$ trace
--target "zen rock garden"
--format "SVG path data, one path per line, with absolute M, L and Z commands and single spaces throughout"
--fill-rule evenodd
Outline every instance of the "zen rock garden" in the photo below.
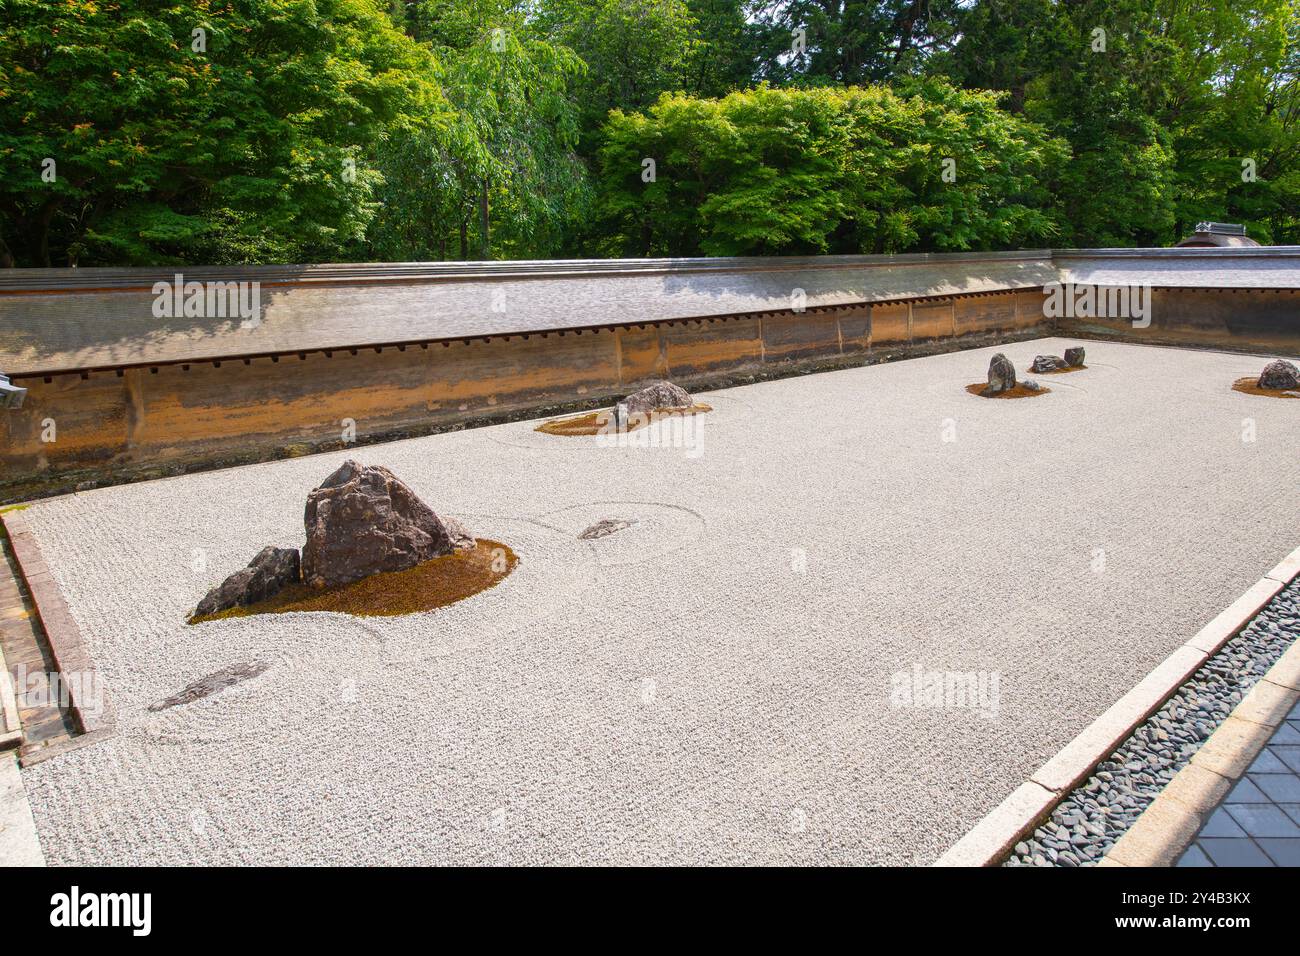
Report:
M 1031 380 L 1018 381 L 1014 364 L 1002 353 L 997 353 L 991 358 L 986 383 L 975 383 L 966 387 L 967 391 L 980 397 L 989 398 L 1020 398 L 1046 394 L 1051 391 Z M 1049 357 L 1040 356 L 1034 360 L 1036 367 L 1041 360 Z M 1058 363 L 1063 360 L 1055 359 Z
M 306 542 L 302 550 L 267 546 L 248 565 L 211 590 L 198 605 L 191 620 L 195 622 L 234 611 L 254 611 L 278 599 L 277 605 L 264 610 L 346 610 L 352 613 L 392 614 L 443 606 L 493 584 L 514 566 L 514 555 L 496 542 L 479 541 L 454 518 L 436 513 L 387 468 L 347 460 L 308 495 L 304 516 Z M 425 569 L 415 577 L 401 577 L 414 569 Z M 485 564 L 497 574 L 483 575 Z M 380 586 L 358 587 L 363 581 Z M 438 564 L 460 556 L 462 561 Z
M 1019 398 L 1047 394 L 1050 390 L 1029 379 L 1018 380 L 1014 366 L 1004 354 L 998 353 L 991 358 L 986 382 L 973 384 L 966 387 L 971 394 L 986 398 Z M 1279 398 L 1300 398 L 1300 370 L 1295 363 L 1280 358 L 1269 362 L 1258 377 L 1251 376 L 1239 379 L 1231 386 L 1234 390 L 1248 394 Z M 1064 356 L 1036 355 L 1028 370 L 1036 374 L 1058 374 L 1086 369 L 1085 350 L 1082 346 L 1064 349 Z
M 1279 398 L 1300 398 L 1300 369 L 1292 362 L 1279 359 L 1268 363 L 1257 378 L 1249 377 L 1239 379 L 1231 386 L 1234 390 L 1248 394 Z
M 1052 374 L 1077 370 L 1085 368 L 1084 362 L 1085 352 L 1083 347 L 1066 348 L 1064 357 L 1041 355 L 1036 356 L 1029 370 L 1036 374 Z
M 671 415 L 692 415 L 711 411 L 710 406 L 696 402 L 686 390 L 669 381 L 656 381 L 627 396 L 610 408 L 548 421 L 537 427 L 536 431 L 556 435 L 597 435 L 633 431 L 663 417 Z

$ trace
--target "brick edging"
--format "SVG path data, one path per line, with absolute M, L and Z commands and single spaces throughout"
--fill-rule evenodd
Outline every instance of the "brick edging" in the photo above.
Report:
M 934 862 L 933 866 L 995 866 L 1002 862 L 1016 842 L 1036 828 L 1090 773 L 1181 687 L 1214 654 L 1253 619 L 1300 571 L 1300 548 L 1297 548 L 1183 645 L 1175 650 L 1143 679 L 1041 767 Z
M 0 516 L 8 536 L 18 570 L 28 590 L 60 675 L 77 674 L 80 680 L 63 683 L 69 696 L 69 709 L 82 733 L 67 744 L 82 745 L 112 733 L 116 724 L 115 712 L 106 690 L 99 679 L 79 628 L 68 607 L 56 580 L 50 570 L 24 516 L 20 513 L 12 512 Z M 86 683 L 99 690 L 99 708 L 87 707 L 81 697 Z

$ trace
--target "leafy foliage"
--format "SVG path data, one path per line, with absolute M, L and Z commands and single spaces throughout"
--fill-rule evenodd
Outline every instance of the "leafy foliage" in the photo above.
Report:
M 388 258 L 446 258 L 450 247 L 461 258 L 490 258 L 493 253 L 517 257 L 554 253 L 589 201 L 585 172 L 573 152 L 579 129 L 573 90 L 586 66 L 569 48 L 551 42 L 514 8 L 487 0 L 475 3 L 473 17 L 449 15 L 442 0 L 422 0 L 410 6 L 408 27 L 417 39 L 430 43 L 440 65 L 436 79 L 454 111 L 454 120 L 446 126 L 426 126 L 384 143 L 378 163 L 387 183 L 380 194 L 383 205 L 369 254 Z
M 601 208 L 617 251 L 646 255 L 749 255 L 828 252 L 896 252 L 917 247 L 948 250 L 988 249 L 1046 241 L 1058 228 L 1042 209 L 1050 196 L 1041 183 L 1052 165 L 1065 159 L 1066 147 L 1033 124 L 1000 111 L 995 94 L 964 92 L 940 81 L 912 82 L 907 96 L 884 87 L 780 90 L 763 86 L 713 101 L 668 94 L 644 114 L 612 113 L 601 153 Z M 654 181 L 645 181 L 645 159 L 654 159 Z
M 364 234 L 376 208 L 373 195 L 381 177 L 366 160 L 387 136 L 436 122 L 447 107 L 431 77 L 434 64 L 428 51 L 409 41 L 367 0 L 177 0 L 161 5 L 140 0 L 3 0 L 4 17 L 0 24 L 0 151 L 7 174 L 0 183 L 0 206 L 5 212 L 2 255 L 31 264 L 258 260 L 327 259 Z M 45 159 L 55 161 L 53 182 L 41 178 Z M 196 43 L 194 30 L 204 30 L 204 43 Z
M 633 254 L 704 254 L 977 249 L 1032 245 L 1168 245 L 1202 219 L 1241 221 L 1260 242 L 1300 242 L 1300 0 L 0 0 L 0 266 L 385 260 Z M 658 164 L 654 182 L 640 178 L 647 157 Z

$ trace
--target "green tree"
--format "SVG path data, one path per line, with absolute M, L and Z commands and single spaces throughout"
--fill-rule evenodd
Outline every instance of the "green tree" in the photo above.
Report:
M 981 0 L 958 12 L 956 47 L 928 63 L 928 68 L 968 87 L 1008 90 L 1010 109 L 1030 116 L 1071 143 L 1073 156 L 1058 176 L 1058 202 L 1069 231 L 1064 240 L 1079 245 L 1166 245 L 1185 235 L 1199 218 L 1243 220 L 1263 242 L 1294 234 L 1297 166 L 1296 133 L 1296 0 L 1000 0 Z M 1243 181 L 1242 160 L 1253 159 L 1259 176 Z
M 696 20 L 684 0 L 543 0 L 538 12 L 538 25 L 559 43 L 573 50 L 587 65 L 586 77 L 578 92 L 583 114 L 583 129 L 597 129 L 611 108 L 639 109 L 652 104 L 662 92 L 687 89 L 692 66 L 701 49 Z
M 667 94 L 645 113 L 611 113 L 601 151 L 600 209 L 611 240 L 606 251 L 658 255 L 721 255 L 1005 248 L 1044 241 L 1056 234 L 1047 182 L 1050 168 L 1064 160 L 1067 148 L 1034 124 L 1004 113 L 995 94 L 966 92 L 934 80 L 912 83 L 905 96 L 883 86 L 842 89 L 753 89 L 714 100 Z
M 404 37 L 369 0 L 246 0 L 228 5 L 182 0 L 163 7 L 140 0 L 0 0 L 0 156 L 7 174 L 0 183 L 0 256 L 10 265 L 327 260 L 363 234 L 375 210 L 373 194 L 381 178 L 369 161 L 373 145 L 395 131 L 415 128 L 448 108 L 429 81 L 434 65 L 426 50 Z M 41 176 L 53 160 L 53 178 Z
M 757 10 L 756 29 L 761 36 L 760 75 L 774 82 L 814 85 L 830 84 L 849 85 L 884 81 L 911 73 L 937 51 L 944 49 L 952 38 L 952 23 L 961 0 L 780 0 Z
M 421 0 L 406 7 L 404 25 L 416 39 L 430 43 L 441 67 L 436 77 L 456 116 L 448 126 L 429 126 L 384 144 L 380 165 L 387 181 L 372 248 L 381 254 L 389 250 L 414 250 L 418 256 L 446 258 L 449 246 L 462 258 L 529 257 L 556 253 L 589 203 L 585 170 L 573 153 L 579 130 L 574 89 L 586 66 L 571 50 L 544 37 L 519 4 L 494 0 Z
M 688 0 L 688 10 L 695 23 L 695 30 L 698 40 L 694 54 L 687 67 L 682 90 L 701 96 L 721 96 L 733 91 L 750 87 L 754 82 L 760 45 L 760 32 L 747 19 L 745 0 Z M 631 108 L 633 104 L 618 103 L 619 108 Z

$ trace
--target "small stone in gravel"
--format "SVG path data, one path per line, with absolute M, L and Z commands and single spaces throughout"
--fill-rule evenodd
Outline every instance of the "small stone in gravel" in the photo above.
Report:
M 628 519 L 602 519 L 583 530 L 578 536 L 580 540 L 591 540 L 607 536 L 635 525 L 637 521 Z
M 182 705 L 188 704 L 220 692 L 236 684 L 264 673 L 270 667 L 267 663 L 256 661 L 251 663 L 240 663 L 231 665 L 190 684 L 180 691 L 148 707 L 149 711 L 156 712 Z
M 1295 364 L 1284 360 L 1276 360 L 1271 362 L 1265 367 L 1258 380 L 1257 386 L 1262 389 L 1273 389 L 1284 390 L 1300 387 L 1300 371 Z

